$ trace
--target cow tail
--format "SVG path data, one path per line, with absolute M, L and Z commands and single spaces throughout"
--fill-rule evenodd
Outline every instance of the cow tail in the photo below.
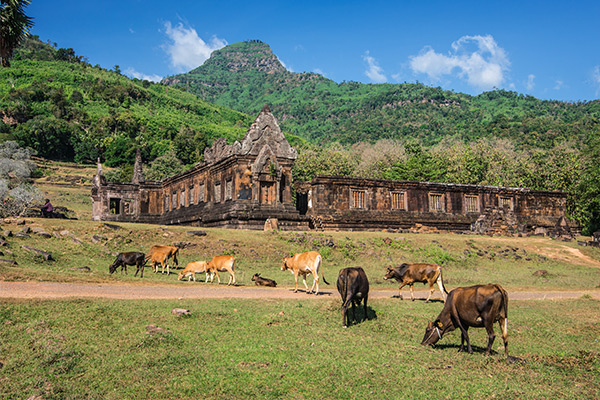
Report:
M 497 289 L 501 292 L 502 298 L 502 304 L 500 308 L 499 313 L 506 319 L 508 319 L 507 315 L 508 303 L 508 295 L 506 291 L 499 285 L 495 285 Z
M 178 261 L 177 256 L 179 249 L 180 248 L 177 248 L 174 253 L 173 256 L 174 263 L 177 267 L 178 265 Z
M 441 266 L 439 266 L 439 275 L 437 279 L 437 280 L 443 289 L 444 293 L 447 297 L 448 294 L 448 291 L 447 291 L 443 282 L 442 272 L 443 270 Z
M 323 280 L 325 284 L 330 285 L 329 282 L 326 281 L 324 274 L 322 262 L 322 257 L 323 256 L 319 255 L 319 266 L 321 271 L 321 275 Z
M 344 293 L 344 301 L 342 305 L 342 309 L 347 309 L 350 305 L 352 298 L 352 293 L 350 293 L 350 290 L 348 282 L 348 278 L 347 274 L 342 274 L 340 276 L 342 284 L 342 288 L 341 293 Z

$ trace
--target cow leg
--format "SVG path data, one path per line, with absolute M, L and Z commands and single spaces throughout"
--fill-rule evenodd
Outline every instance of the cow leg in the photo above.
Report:
M 294 273 L 295 285 L 294 293 L 296 293 L 298 290 L 298 273 Z
M 304 274 L 303 276 L 302 274 L 303 283 L 305 287 L 307 293 L 312 293 L 312 289 L 309 291 L 306 280 L 306 274 Z
M 220 281 L 220 277 L 217 269 L 215 269 L 215 273 L 218 281 L 218 284 L 222 283 Z
M 314 280 L 313 279 L 313 284 L 311 288 L 311 292 L 314 291 L 315 286 L 316 284 L 316 290 L 315 294 L 318 294 L 319 289 L 318 276 L 319 275 L 313 274 Z
M 488 334 L 488 345 L 486 350 L 485 355 L 490 355 L 491 353 L 492 346 L 495 339 L 495 333 L 493 327 L 493 320 L 487 318 L 485 326 Z
M 364 320 L 366 320 L 368 319 L 367 308 L 367 300 L 368 296 L 366 294 L 363 300 L 364 302 Z
M 459 325 L 459 327 L 461 331 L 461 345 L 459 348 L 459 352 L 465 351 L 464 350 L 464 343 L 466 340 L 467 346 L 467 350 L 471 355 L 473 351 L 471 347 L 470 340 L 468 334 L 468 326 L 466 327 L 461 326 L 463 325 Z
M 411 301 L 414 301 L 415 300 L 414 295 L 414 291 L 413 286 L 415 285 L 411 284 L 409 285 L 410 289 L 411 297 Z
M 429 302 L 430 298 L 432 295 L 434 291 L 434 284 L 432 281 L 429 285 L 430 287 L 430 291 L 429 295 L 426 300 L 426 303 Z
M 400 300 L 403 300 L 403 297 L 401 292 L 402 288 L 407 284 L 403 282 L 400 286 L 399 289 L 399 294 Z
M 504 342 L 505 355 L 507 358 L 509 357 L 508 352 L 508 335 L 507 324 L 508 320 L 505 318 L 500 317 L 498 321 L 499 323 L 502 334 L 503 344 Z

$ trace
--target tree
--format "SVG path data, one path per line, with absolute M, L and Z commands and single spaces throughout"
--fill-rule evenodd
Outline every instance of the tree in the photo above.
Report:
M 24 7 L 30 5 L 30 0 L 0 0 L 0 67 L 10 67 L 9 59 L 11 58 L 15 49 L 26 35 L 30 33 L 30 28 L 33 27 L 33 19 L 25 14 Z

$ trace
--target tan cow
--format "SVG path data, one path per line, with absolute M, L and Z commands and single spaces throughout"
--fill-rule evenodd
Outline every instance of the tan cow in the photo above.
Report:
M 207 274 L 211 274 L 211 284 L 214 279 L 215 273 L 220 284 L 220 280 L 218 272 L 223 272 L 227 271 L 230 275 L 228 285 L 232 284 L 236 285 L 235 270 L 235 262 L 234 257 L 228 255 L 214 256 L 208 264 Z
M 388 267 L 384 280 L 393 279 L 401 283 L 399 290 L 399 295 L 400 299 L 403 299 L 401 290 L 405 285 L 409 285 L 410 288 L 411 298 L 414 302 L 414 295 L 413 286 L 415 282 L 420 282 L 429 284 L 430 293 L 426 300 L 427 303 L 434 291 L 434 285 L 437 281 L 444 303 L 446 300 L 447 293 L 443 283 L 442 274 L 442 267 L 436 264 L 414 263 L 415 264 L 404 263 L 397 267 Z
M 329 285 L 324 276 L 324 274 L 321 268 L 322 264 L 322 257 L 316 250 L 303 253 L 297 253 L 290 257 L 285 257 L 283 260 L 283 264 L 281 268 L 282 271 L 289 270 L 294 274 L 295 282 L 295 287 L 294 292 L 297 292 L 298 288 L 298 275 L 302 275 L 304 285 L 306 289 L 307 293 L 312 293 L 316 286 L 315 294 L 318 294 L 319 290 L 319 270 L 321 270 L 321 274 L 325 283 Z M 306 274 L 312 274 L 314 279 L 312 287 L 309 292 L 306 280 Z
M 205 261 L 197 261 L 188 263 L 184 270 L 180 272 L 178 276 L 178 280 L 188 277 L 189 282 L 193 277 L 194 283 L 196 280 L 196 276 L 195 278 L 196 273 L 206 273 L 206 278 L 205 282 L 209 282 L 208 281 L 210 275 L 208 271 L 208 263 Z
M 169 246 L 153 245 L 149 251 L 146 255 L 146 260 L 151 261 L 152 263 L 153 272 L 158 273 L 157 264 L 160 263 L 162 267 L 162 273 L 166 272 L 165 271 L 165 265 L 167 270 L 167 274 L 170 274 L 170 268 L 168 263 L 168 259 L 173 258 L 174 266 L 178 266 L 177 256 L 179 248 L 175 246 Z

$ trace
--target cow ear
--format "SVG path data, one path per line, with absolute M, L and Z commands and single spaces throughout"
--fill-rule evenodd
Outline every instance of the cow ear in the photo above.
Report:
M 433 323 L 430 321 L 428 321 L 428 326 L 427 324 L 428 329 L 432 327 Z
M 437 326 L 440 328 L 444 327 L 442 326 L 444 325 L 440 322 L 442 321 L 437 321 Z

